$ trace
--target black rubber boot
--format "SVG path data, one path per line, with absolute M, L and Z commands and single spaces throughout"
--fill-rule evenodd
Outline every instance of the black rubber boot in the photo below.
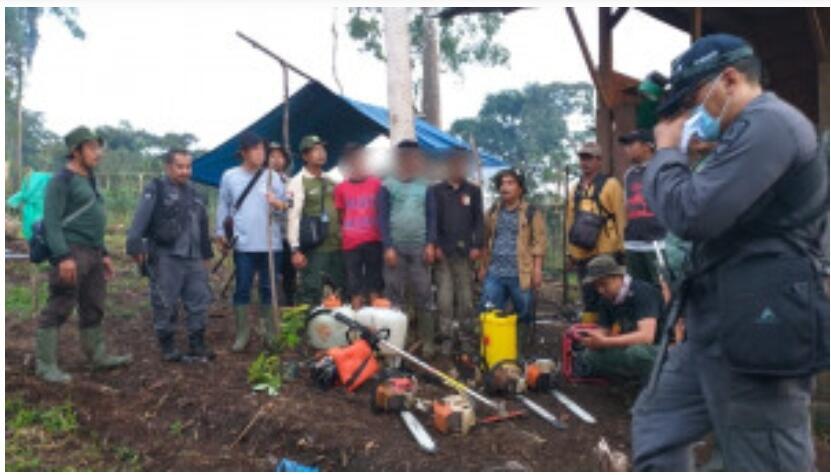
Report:
M 189 351 L 185 356 L 185 361 L 190 362 L 207 362 L 213 360 L 216 355 L 205 343 L 204 338 L 204 330 L 199 330 L 189 334 Z
M 182 360 L 182 355 L 176 347 L 175 340 L 175 334 L 171 332 L 172 333 L 159 333 L 158 336 L 163 361 L 168 362 L 178 362 Z

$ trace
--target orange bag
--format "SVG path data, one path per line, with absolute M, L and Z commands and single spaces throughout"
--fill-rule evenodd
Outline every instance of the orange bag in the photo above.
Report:
M 332 357 L 335 363 L 341 383 L 346 387 L 348 391 L 353 392 L 367 380 L 378 372 L 379 368 L 378 362 L 375 358 L 371 346 L 363 339 L 359 339 L 349 346 L 333 348 L 327 350 L 327 354 Z

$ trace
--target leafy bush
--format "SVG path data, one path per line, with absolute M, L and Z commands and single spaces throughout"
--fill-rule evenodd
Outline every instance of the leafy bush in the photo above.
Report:
M 279 357 L 276 355 L 269 355 L 266 353 L 261 353 L 248 369 L 248 382 L 254 391 L 264 391 L 270 396 L 277 395 L 282 384 L 281 366 Z
M 304 328 L 309 305 L 301 305 L 299 306 L 285 308 L 282 313 L 281 330 L 279 337 L 279 342 L 280 348 L 294 350 L 298 345 L 302 338 L 301 334 Z

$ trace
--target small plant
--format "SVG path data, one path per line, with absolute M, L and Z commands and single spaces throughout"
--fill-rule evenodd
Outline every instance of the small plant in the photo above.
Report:
M 114 452 L 116 456 L 119 460 L 127 465 L 128 471 L 141 471 L 140 460 L 140 455 L 136 451 L 129 447 L 125 446 L 117 446 Z
M 301 333 L 305 325 L 306 317 L 308 310 L 308 305 L 301 305 L 299 306 L 285 308 L 282 313 L 281 330 L 279 337 L 279 344 L 281 349 L 285 349 L 294 350 L 301 341 Z
M 282 378 L 280 364 L 280 358 L 276 355 L 269 355 L 265 353 L 261 353 L 248 369 L 248 381 L 254 391 L 264 391 L 270 396 L 277 395 L 282 384 Z
M 8 428 L 14 430 L 35 425 L 39 425 L 52 434 L 67 433 L 73 431 L 78 427 L 77 420 L 74 410 L 69 402 L 68 402 L 43 410 L 36 408 L 29 408 L 24 405 L 21 400 L 15 398 L 11 398 L 6 400 L 6 420 Z
M 67 402 L 60 405 L 51 407 L 40 414 L 40 421 L 46 430 L 52 433 L 66 433 L 75 430 L 78 426 L 75 412 L 70 403 Z
M 181 435 L 181 434 L 183 430 L 183 425 L 182 421 L 178 420 L 175 420 L 175 421 L 171 423 L 169 427 L 169 431 L 172 435 L 177 436 Z

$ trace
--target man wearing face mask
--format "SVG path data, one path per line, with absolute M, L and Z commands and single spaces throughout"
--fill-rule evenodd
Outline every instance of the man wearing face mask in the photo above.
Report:
M 691 267 L 679 292 L 688 338 L 656 359 L 657 379 L 639 397 L 633 412 L 633 461 L 635 470 L 679 471 L 691 469 L 691 444 L 713 431 L 728 471 L 813 470 L 814 459 L 809 410 L 813 374 L 828 369 L 828 296 L 822 288 L 819 239 L 828 206 L 828 165 L 818 159 L 815 129 L 802 113 L 759 84 L 761 66 L 750 45 L 736 36 L 717 34 L 698 39 L 687 51 L 673 61 L 669 90 L 657 113 L 663 118 L 654 129 L 657 151 L 647 168 L 644 183 L 647 202 L 668 230 L 693 243 Z M 704 168 L 692 174 L 682 140 L 693 136 L 717 143 Z

